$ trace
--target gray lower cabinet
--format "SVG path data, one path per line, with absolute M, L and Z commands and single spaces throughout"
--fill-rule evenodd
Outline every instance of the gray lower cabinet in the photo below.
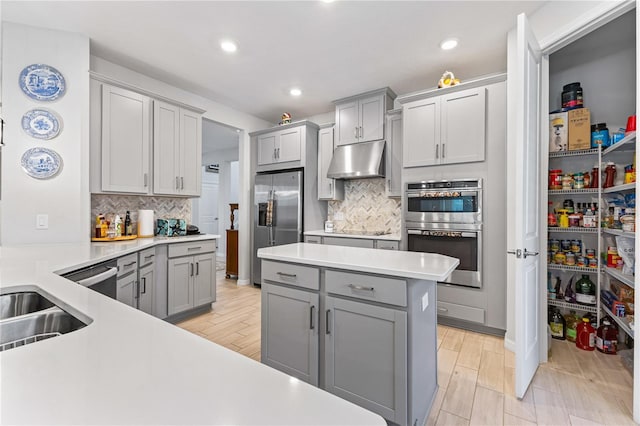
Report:
M 325 306 L 325 315 L 326 319 L 324 361 L 325 369 L 325 390 L 381 415 L 386 419 L 399 424 L 406 424 L 407 408 L 407 314 L 403 311 L 327 296 Z
M 215 253 L 205 253 L 200 255 L 171 258 L 168 261 L 168 315 L 172 315 L 197 307 L 214 302 L 216 293 L 215 270 Z M 171 256 L 172 249 L 170 246 L 169 255 Z
M 117 277 L 117 282 L 116 299 L 119 301 L 135 308 L 137 307 L 137 302 L 136 298 L 137 294 L 137 277 L 136 272 L 132 271 L 121 277 Z
M 318 293 L 263 283 L 262 288 L 262 332 L 261 362 L 313 385 L 318 385 L 319 350 L 318 327 L 319 297 Z
M 155 266 L 153 263 L 139 269 L 138 309 L 155 316 L 154 307 L 155 272 Z

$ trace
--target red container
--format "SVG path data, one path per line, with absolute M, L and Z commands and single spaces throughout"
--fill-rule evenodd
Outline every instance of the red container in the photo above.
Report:
M 627 124 L 625 131 L 625 133 L 628 133 L 636 130 L 636 116 L 635 114 L 628 117 Z
M 562 170 L 559 169 L 549 170 L 549 190 L 561 190 L 562 188 Z
M 577 334 L 576 341 L 576 346 L 582 350 L 591 351 L 595 350 L 595 346 L 596 332 L 589 322 L 589 318 L 582 318 L 582 323 L 578 324 L 576 330 Z
M 602 319 L 602 325 L 598 329 L 596 335 L 596 349 L 600 352 L 607 354 L 616 354 L 617 348 L 618 328 L 614 325 L 612 325 L 608 318 Z

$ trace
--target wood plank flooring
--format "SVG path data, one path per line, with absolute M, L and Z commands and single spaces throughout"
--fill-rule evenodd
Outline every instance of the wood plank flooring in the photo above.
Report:
M 439 390 L 426 425 L 633 425 L 632 414 L 632 376 L 622 367 L 620 356 L 581 351 L 569 342 L 553 340 L 551 361 L 539 367 L 533 382 L 524 398 L 520 400 L 514 397 L 515 367 L 514 354 L 504 348 L 503 339 L 444 326 L 438 326 L 438 374 Z M 260 289 L 253 286 L 237 286 L 234 280 L 225 279 L 224 272 L 218 274 L 217 300 L 211 312 L 182 322 L 178 326 L 258 361 L 260 360 Z

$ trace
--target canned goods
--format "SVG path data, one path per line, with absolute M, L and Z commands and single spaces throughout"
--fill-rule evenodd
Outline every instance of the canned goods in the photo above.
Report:
M 549 189 L 552 190 L 561 190 L 562 188 L 562 170 L 558 169 L 553 169 L 555 170 L 550 170 L 549 175 Z
M 555 264 L 563 265 L 566 261 L 566 257 L 565 253 L 561 252 L 557 252 L 554 256 L 554 260 Z
M 583 189 L 585 188 L 584 175 L 582 172 L 578 172 L 573 175 L 574 185 L 574 189 Z
M 576 266 L 581 267 L 586 267 L 588 263 L 588 261 L 585 257 L 581 256 L 577 256 L 576 259 Z
M 594 249 L 586 249 L 585 252 L 587 258 L 590 259 L 595 259 L 596 255 L 595 256 L 596 250 Z
M 580 225 L 580 215 L 575 214 L 571 214 L 568 216 L 569 222 L 569 227 L 579 227 Z
M 551 251 L 554 252 L 560 251 L 560 241 L 556 239 L 553 239 L 549 241 L 549 246 Z
M 591 259 L 588 259 L 588 267 L 591 268 L 596 268 L 598 267 L 598 263 L 597 259 L 593 258 L 589 258 Z
M 571 252 L 578 254 L 580 254 L 582 251 L 582 244 L 581 240 L 577 240 L 573 239 L 575 240 L 571 240 Z
M 564 252 L 570 252 L 571 250 L 571 241 L 569 240 L 561 240 L 560 243 L 561 250 Z
M 574 253 L 568 252 L 570 253 L 566 253 L 566 256 L 565 265 L 570 266 L 575 266 L 576 264 L 576 257 Z

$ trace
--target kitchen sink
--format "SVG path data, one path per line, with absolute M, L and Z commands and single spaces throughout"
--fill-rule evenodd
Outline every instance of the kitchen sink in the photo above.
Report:
M 91 323 L 91 319 L 78 312 L 70 313 L 75 310 L 47 294 L 37 287 L 31 286 L 28 291 L 14 291 L 0 295 L 0 351 L 3 351 L 65 334 L 82 328 Z
M 53 302 L 52 302 L 37 292 L 31 292 L 25 291 L 0 295 L 0 320 L 18 316 L 50 308 L 54 306 Z

